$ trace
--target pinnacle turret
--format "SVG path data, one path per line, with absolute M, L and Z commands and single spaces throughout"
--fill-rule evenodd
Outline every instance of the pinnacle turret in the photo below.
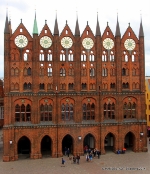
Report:
M 36 18 L 36 12 L 35 15 L 33 30 L 33 34 L 38 34 L 38 30 Z
M 5 26 L 4 31 L 5 34 L 10 34 L 9 26 L 8 17 L 8 11 L 6 14 Z
M 121 37 L 120 29 L 118 19 L 118 15 L 117 18 L 116 31 L 115 36 L 117 36 Z
M 98 15 L 97 14 L 97 19 L 96 32 L 96 36 L 101 36 L 100 28 L 98 19 Z
M 77 17 L 76 23 L 75 32 L 75 36 L 80 36 L 80 31 L 78 22 L 78 18 Z
M 57 14 L 56 16 L 54 29 L 54 35 L 59 35 L 59 32 L 57 20 Z
M 139 37 L 144 37 L 144 33 L 143 29 L 142 20 L 141 20 L 139 32 Z

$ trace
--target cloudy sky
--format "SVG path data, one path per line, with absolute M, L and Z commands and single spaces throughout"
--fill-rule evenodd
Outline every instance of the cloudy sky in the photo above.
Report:
M 4 28 L 6 16 L 6 10 L 8 7 L 8 15 L 11 19 L 13 33 L 20 23 L 21 18 L 23 23 L 32 36 L 33 25 L 35 13 L 36 8 L 36 12 L 39 34 L 44 26 L 46 20 L 49 27 L 53 34 L 54 28 L 54 23 L 57 10 L 57 17 L 59 30 L 60 34 L 66 23 L 66 21 L 74 34 L 75 29 L 75 25 L 77 14 L 81 35 L 87 23 L 87 20 L 94 34 L 96 29 L 97 11 L 99 20 L 101 32 L 102 34 L 108 22 L 111 29 L 114 34 L 115 34 L 117 15 L 118 12 L 119 25 L 120 24 L 121 35 L 123 35 L 127 28 L 129 23 L 138 38 L 139 33 L 139 29 L 141 18 L 142 18 L 143 25 L 145 37 L 145 75 L 150 77 L 150 0 L 88 0 L 43 0 L 0 0 L 0 62 L 0 78 L 4 77 L 4 59 L 3 61 L 4 55 L 3 51 L 4 49 Z

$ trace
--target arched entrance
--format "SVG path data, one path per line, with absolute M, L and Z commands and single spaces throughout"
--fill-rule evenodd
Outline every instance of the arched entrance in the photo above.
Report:
M 41 142 L 41 152 L 42 156 L 46 156 L 47 157 L 51 155 L 51 146 L 52 142 L 51 144 L 51 138 L 50 137 L 46 135 L 47 136 L 44 136 Z
M 108 133 L 105 138 L 104 140 L 104 144 L 105 152 L 113 152 L 114 151 L 114 147 L 116 146 L 114 146 L 115 142 L 115 139 L 113 134 L 112 133 Z
M 26 158 L 30 157 L 31 148 L 31 144 L 29 139 L 25 136 L 24 136 L 20 138 L 18 142 L 18 158 Z
M 65 148 L 67 148 L 68 149 L 69 147 L 70 153 L 73 153 L 73 138 L 69 135 L 67 135 L 63 138 L 62 143 L 62 151 L 64 155 L 65 153 Z
M 83 147 L 88 146 L 86 147 L 92 149 L 96 148 L 95 145 L 95 139 L 93 135 L 91 134 L 87 134 L 84 139 L 84 140 L 83 144 L 84 142 Z
M 124 142 L 124 146 L 126 149 L 127 150 L 132 150 L 133 152 L 135 141 L 135 137 L 133 133 L 132 132 L 128 132 L 125 137 Z

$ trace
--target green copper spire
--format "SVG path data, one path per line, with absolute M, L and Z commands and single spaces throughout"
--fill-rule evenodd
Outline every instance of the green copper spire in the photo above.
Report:
M 36 13 L 35 11 L 35 16 L 33 29 L 33 34 L 38 34 L 38 30 L 36 18 Z

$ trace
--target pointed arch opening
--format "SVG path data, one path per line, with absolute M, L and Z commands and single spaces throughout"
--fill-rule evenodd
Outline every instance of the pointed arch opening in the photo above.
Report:
M 51 156 L 52 152 L 52 142 L 51 138 L 47 135 L 43 137 L 41 141 L 41 151 L 42 157 L 47 157 Z
M 93 150 L 95 147 L 95 137 L 91 134 L 90 133 L 86 135 L 83 142 L 83 147 L 87 147 L 89 149 Z
M 18 142 L 17 150 L 18 152 L 18 158 L 24 158 L 22 159 L 29 158 L 30 157 L 31 149 L 31 143 L 29 139 L 25 136 L 24 136 L 20 138 Z
M 124 147 L 125 147 L 127 151 L 135 151 L 135 136 L 132 132 L 128 132 L 125 136 L 124 141 Z
M 104 142 L 105 151 L 106 153 L 110 152 L 114 152 L 115 150 L 115 137 L 112 133 L 108 133 L 105 137 Z
M 65 155 L 66 148 L 67 150 L 69 147 L 69 151 L 72 155 L 73 151 L 73 147 L 74 149 L 73 144 L 73 139 L 71 135 L 68 134 L 63 138 L 62 143 L 62 153 Z

